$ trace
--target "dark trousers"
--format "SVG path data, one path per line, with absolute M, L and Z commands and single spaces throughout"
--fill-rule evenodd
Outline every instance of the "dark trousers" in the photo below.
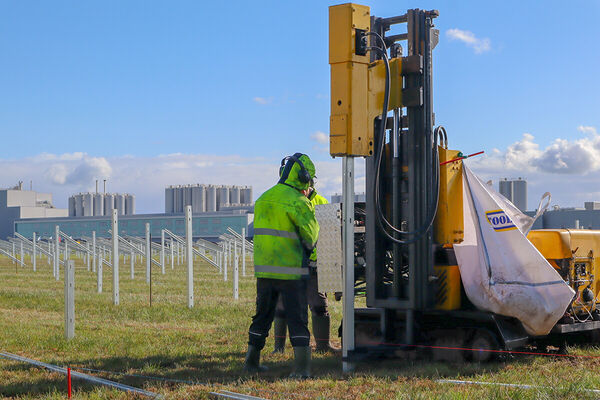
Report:
M 310 340 L 310 334 L 308 329 L 307 298 L 307 280 L 285 280 L 261 278 L 257 278 L 257 286 L 256 315 L 253 316 L 251 325 L 249 329 L 249 344 L 260 350 L 263 348 L 274 317 L 277 300 L 280 295 L 284 306 L 285 317 L 289 331 L 290 340 L 293 347 L 304 347 L 309 346 Z
M 316 268 L 311 268 L 309 279 L 307 283 L 307 301 L 310 309 L 313 315 L 322 316 L 329 316 L 328 310 L 327 295 L 318 291 L 318 280 Z M 280 296 L 278 300 L 275 313 L 275 317 L 280 318 L 285 318 L 283 302 L 281 296 Z

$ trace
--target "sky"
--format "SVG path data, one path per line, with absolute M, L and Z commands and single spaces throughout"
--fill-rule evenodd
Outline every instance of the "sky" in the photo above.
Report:
M 196 1 L 19 1 L 0 1 L 0 187 L 14 186 L 20 179 L 26 188 L 53 193 L 56 206 L 66 207 L 69 194 L 95 189 L 95 180 L 107 180 L 107 191 L 134 193 L 138 212 L 163 212 L 165 185 L 196 183 L 253 185 L 255 197 L 275 183 L 280 159 L 296 152 L 308 153 L 317 165 L 317 189 L 327 196 L 341 191 L 341 161 L 328 156 L 329 108 L 328 7 L 339 2 L 325 1 L 200 2 Z M 434 51 L 434 106 L 437 124 L 447 127 L 450 147 L 468 153 L 484 150 L 485 154 L 467 163 L 483 179 L 526 178 L 529 186 L 529 208 L 533 210 L 544 191 L 552 192 L 552 204 L 581 207 L 584 201 L 600 201 L 600 34 L 597 22 L 600 15 L 600 0 L 568 2 L 560 1 L 377 1 L 365 2 L 376 16 L 402 15 L 408 8 L 437 9 L 441 14 L 435 21 L 441 41 Z M 357 160 L 357 192 L 364 188 L 364 162 Z

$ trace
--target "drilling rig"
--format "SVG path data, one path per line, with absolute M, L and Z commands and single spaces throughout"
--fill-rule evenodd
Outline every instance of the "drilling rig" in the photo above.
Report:
M 463 154 L 449 148 L 447 130 L 436 124 L 433 106 L 433 56 L 440 34 L 433 24 L 440 12 L 412 9 L 401 15 L 383 18 L 372 15 L 369 6 L 349 3 L 329 7 L 329 61 L 331 71 L 330 155 L 343 158 L 343 218 L 344 302 L 343 341 L 345 363 L 373 353 L 389 354 L 419 348 L 433 348 L 434 358 L 445 360 L 467 359 L 483 361 L 493 358 L 498 352 L 509 351 L 528 346 L 563 346 L 570 340 L 594 341 L 600 331 L 598 256 L 600 249 L 600 231 L 544 230 L 529 232 L 529 240 L 572 289 L 575 294 L 563 317 L 546 336 L 531 336 L 516 318 L 478 309 L 465 293 L 454 247 L 464 241 Z M 366 202 L 354 203 L 354 160 L 364 156 L 366 164 Z M 354 308 L 354 293 L 366 293 L 366 308 Z

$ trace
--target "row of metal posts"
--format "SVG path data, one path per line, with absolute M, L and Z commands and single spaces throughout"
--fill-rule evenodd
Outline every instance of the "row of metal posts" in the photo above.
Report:
M 97 274 L 97 292 L 102 294 L 103 270 L 104 264 L 112 266 L 113 290 L 113 304 L 119 305 L 119 250 L 118 217 L 115 209 L 111 219 L 111 231 L 110 252 L 104 243 L 100 244 L 96 237 L 96 232 L 92 231 L 92 243 L 86 240 L 85 246 L 78 243 L 60 231 L 60 227 L 56 225 L 52 243 L 47 240 L 48 250 L 44 250 L 37 242 L 36 234 L 32 234 L 31 247 L 31 253 L 33 270 L 37 271 L 38 246 L 41 253 L 45 253 L 48 258 L 48 262 L 53 268 L 53 275 L 56 280 L 60 280 L 60 273 L 61 235 L 63 238 L 63 263 L 65 270 L 65 307 L 66 335 L 68 339 L 75 333 L 70 321 L 74 321 L 74 304 L 71 308 L 73 296 L 69 294 L 74 292 L 74 265 L 69 256 L 74 249 L 76 255 L 85 256 L 88 272 L 90 269 Z M 239 249 L 242 257 L 242 275 L 246 276 L 247 243 L 245 239 L 245 229 L 242 229 L 241 235 L 231 230 L 236 236 L 227 235 L 224 241 L 218 245 L 218 250 L 208 248 L 201 244 L 202 253 L 193 248 L 192 233 L 192 218 L 191 207 L 186 207 L 186 236 L 184 246 L 181 245 L 182 239 L 170 233 L 170 240 L 169 245 L 171 266 L 173 270 L 175 257 L 174 250 L 176 244 L 178 261 L 180 260 L 181 250 L 185 250 L 187 270 L 188 307 L 194 307 L 193 284 L 193 270 L 194 252 L 212 263 L 222 274 L 225 282 L 228 278 L 228 265 L 232 264 L 234 277 L 233 288 L 233 299 L 239 299 Z M 152 244 L 150 238 L 150 226 L 146 224 L 145 250 L 147 283 L 149 281 L 152 259 Z M 24 266 L 24 250 L 23 243 L 30 240 L 19 235 L 21 239 L 20 246 L 20 260 L 16 260 L 15 241 L 12 242 L 13 263 L 18 261 Z M 160 260 L 161 272 L 165 274 L 165 230 L 161 231 Z M 130 247 L 131 275 L 132 279 L 134 275 L 133 265 L 136 256 L 133 243 L 128 242 Z M 207 251 L 213 254 L 212 261 L 205 255 Z M 73 248 L 68 247 L 70 241 Z M 3 253 L 11 257 L 7 251 Z

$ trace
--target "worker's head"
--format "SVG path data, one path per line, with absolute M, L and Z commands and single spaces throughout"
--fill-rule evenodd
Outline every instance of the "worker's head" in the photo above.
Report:
M 279 183 L 284 183 L 294 187 L 300 190 L 306 190 L 315 176 L 315 167 L 312 161 L 307 155 L 300 153 L 295 153 L 294 155 L 283 158 L 281 164 L 279 172 L 280 178 Z

